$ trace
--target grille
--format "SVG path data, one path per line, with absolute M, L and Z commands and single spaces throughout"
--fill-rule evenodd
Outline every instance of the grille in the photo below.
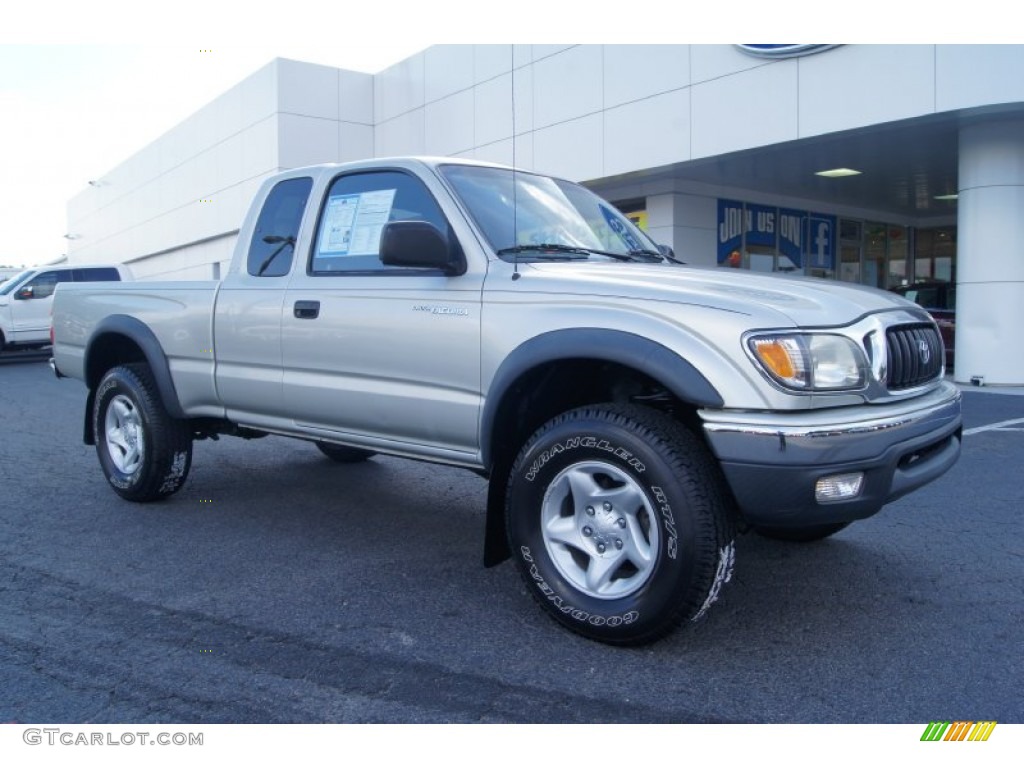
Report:
M 934 379 L 942 373 L 943 359 L 943 347 L 941 337 L 934 327 L 925 323 L 920 324 L 902 325 L 888 329 L 886 333 L 887 349 L 888 389 L 893 390 L 906 389 L 921 385 Z

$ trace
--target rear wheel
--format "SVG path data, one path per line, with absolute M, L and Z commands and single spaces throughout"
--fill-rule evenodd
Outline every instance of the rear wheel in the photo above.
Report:
M 161 499 L 179 490 L 186 480 L 191 464 L 192 438 L 188 423 L 171 417 L 164 406 L 148 366 L 144 364 L 130 364 L 116 367 L 107 372 L 97 388 L 93 413 L 93 425 L 99 462 L 111 486 L 122 497 L 132 501 L 143 502 Z
M 507 497 L 506 520 L 511 551 L 529 591 L 553 618 L 579 634 L 610 644 L 633 645 L 650 642 L 668 633 L 682 621 L 702 617 L 731 576 L 734 559 L 733 523 L 720 474 L 701 441 L 663 413 L 645 408 L 610 404 L 576 409 L 551 420 L 530 439 L 512 467 Z
M 374 452 L 357 448 L 319 441 L 316 444 L 317 448 L 326 456 L 336 462 L 341 463 L 356 463 L 364 461 L 377 454 Z
M 777 540 L 796 542 L 812 542 L 826 538 L 846 528 L 851 523 L 847 522 L 841 522 L 799 527 L 768 527 L 754 526 L 755 532 L 764 537 Z

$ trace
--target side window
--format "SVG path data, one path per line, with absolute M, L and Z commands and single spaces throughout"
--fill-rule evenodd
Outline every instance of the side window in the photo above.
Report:
M 287 275 L 290 271 L 302 216 L 305 210 L 313 180 L 307 176 L 282 181 L 275 185 L 269 194 L 258 217 L 248 253 L 247 266 L 248 273 L 253 276 L 276 277 Z
M 32 299 L 39 299 L 48 297 L 52 295 L 58 282 L 67 282 L 71 281 L 71 270 L 56 270 L 42 273 L 38 275 L 21 289 L 32 288 Z
M 310 266 L 311 274 L 359 273 L 406 270 L 402 268 L 384 267 L 378 255 L 383 226 L 390 221 L 418 220 L 430 222 L 443 233 L 448 232 L 448 224 L 435 199 L 420 180 L 399 170 L 348 174 L 337 178 L 331 185 L 320 219 Z
M 72 270 L 73 276 L 75 282 L 107 281 L 120 281 L 120 276 L 116 268 L 110 267 L 102 268 L 90 268 L 76 269 Z

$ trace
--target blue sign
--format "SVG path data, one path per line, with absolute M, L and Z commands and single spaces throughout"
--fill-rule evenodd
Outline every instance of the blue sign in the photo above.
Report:
M 808 255 L 808 266 L 813 269 L 835 270 L 837 243 L 837 218 L 826 214 L 810 213 L 807 218 L 806 247 L 804 252 Z
M 777 208 L 749 203 L 746 205 L 747 215 L 747 245 L 774 247 L 776 243 L 776 222 Z
M 789 209 L 779 209 L 778 215 L 780 271 L 790 271 L 802 268 L 804 251 L 803 244 L 807 241 L 804 235 L 807 216 L 807 212 Z M 788 259 L 790 263 L 786 264 L 781 257 Z
M 742 237 L 746 227 L 743 203 L 729 200 L 719 199 L 718 204 L 717 259 L 719 264 L 727 264 L 731 266 L 740 266 L 742 257 Z

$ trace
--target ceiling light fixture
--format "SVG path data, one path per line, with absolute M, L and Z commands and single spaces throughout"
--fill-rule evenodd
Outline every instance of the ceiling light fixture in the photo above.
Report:
M 953 193 L 952 194 L 938 195 L 934 196 L 935 200 L 958 200 L 958 193 Z
M 815 175 L 831 178 L 835 178 L 849 176 L 859 175 L 863 172 L 857 170 L 843 167 L 816 172 Z

